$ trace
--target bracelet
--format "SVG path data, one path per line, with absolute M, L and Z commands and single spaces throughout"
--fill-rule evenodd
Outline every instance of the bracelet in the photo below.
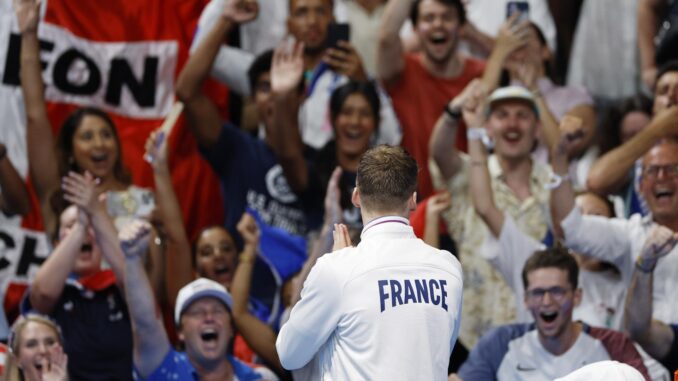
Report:
M 249 254 L 242 252 L 239 256 L 239 264 L 252 264 L 254 263 L 256 259 L 256 255 Z
M 645 274 L 648 274 L 653 272 L 656 266 L 656 260 L 655 263 L 648 267 L 645 265 L 643 265 L 643 262 L 639 256 L 635 263 L 635 267 L 641 272 Z
M 487 133 L 485 129 L 486 128 L 478 127 L 467 128 L 467 139 L 470 140 L 483 140 L 487 138 Z
M 487 133 L 486 129 L 481 127 L 473 127 L 471 128 L 467 128 L 467 138 L 470 142 L 470 140 L 481 140 L 484 145 L 488 150 L 492 150 L 494 147 L 494 143 Z
M 450 108 L 449 104 L 444 107 L 444 111 L 447 116 L 452 120 L 457 121 L 461 119 L 462 117 L 462 113 L 461 109 L 457 108 Z
M 554 172 L 553 171 L 550 175 L 549 182 L 544 185 L 545 190 L 551 190 L 555 189 L 559 187 L 563 184 L 564 181 L 571 181 L 571 178 L 569 174 L 561 175 L 558 174 Z

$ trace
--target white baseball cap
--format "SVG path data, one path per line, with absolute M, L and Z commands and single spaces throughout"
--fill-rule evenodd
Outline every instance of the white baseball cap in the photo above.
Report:
M 492 92 L 488 98 L 488 114 L 493 108 L 494 104 L 501 101 L 510 100 L 519 100 L 527 102 L 538 116 L 539 112 L 534 95 L 527 89 L 521 86 L 507 86 L 499 88 Z
M 615 361 L 599 361 L 585 366 L 561 378 L 556 379 L 555 381 L 605 381 L 609 380 L 622 381 L 642 381 L 645 379 L 639 371 L 629 365 Z
M 222 285 L 206 278 L 199 278 L 184 286 L 179 292 L 176 300 L 175 309 L 175 323 L 179 324 L 181 315 L 194 301 L 206 297 L 213 297 L 219 300 L 225 304 L 230 311 L 232 308 L 232 297 Z

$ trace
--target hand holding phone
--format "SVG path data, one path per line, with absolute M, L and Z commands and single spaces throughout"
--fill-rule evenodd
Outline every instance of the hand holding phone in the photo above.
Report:
M 333 71 L 346 76 L 352 80 L 357 81 L 367 81 L 367 76 L 363 66 L 362 61 L 358 53 L 349 41 L 350 33 L 350 26 L 347 24 L 332 24 L 328 27 L 327 50 L 322 60 L 331 67 Z
M 516 24 L 520 24 L 524 22 L 529 20 L 529 3 L 525 1 L 510 1 L 507 3 L 506 14 L 506 18 L 509 19 L 514 13 L 520 13 L 517 17 Z
M 339 41 L 344 41 L 348 42 L 350 39 L 350 25 L 347 23 L 333 23 L 328 25 L 327 36 L 327 48 L 336 49 L 342 49 L 339 45 Z

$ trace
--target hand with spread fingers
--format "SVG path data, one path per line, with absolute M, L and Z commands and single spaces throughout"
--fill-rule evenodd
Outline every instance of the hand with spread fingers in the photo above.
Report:
M 647 273 L 653 271 L 659 259 L 671 252 L 678 241 L 678 233 L 673 232 L 672 230 L 664 226 L 659 225 L 655 225 L 650 231 L 641 250 L 641 253 L 637 260 L 637 265 L 640 270 Z
M 329 48 L 325 53 L 323 60 L 336 72 L 345 76 L 354 81 L 365 81 L 368 79 L 360 56 L 353 46 L 347 41 L 340 40 L 338 43 L 338 48 Z
M 222 16 L 227 20 L 237 24 L 242 24 L 247 23 L 256 19 L 259 12 L 259 5 L 257 0 L 227 0 L 225 6 Z
M 91 173 L 87 172 L 81 174 L 74 172 L 68 172 L 70 173 L 62 178 L 62 188 L 64 192 L 64 199 L 76 205 L 90 216 L 97 212 L 103 211 L 104 207 L 96 189 L 98 180 L 93 177 Z
M 287 94 L 295 91 L 298 87 L 303 78 L 304 68 L 304 62 L 303 55 L 304 47 L 303 43 L 297 42 L 291 45 L 284 41 L 275 49 L 271 69 L 271 90 L 277 94 Z
M 495 43 L 496 47 L 503 50 L 504 55 L 508 55 L 518 49 L 522 48 L 527 44 L 529 37 L 529 22 L 518 22 L 519 13 L 514 13 L 500 27 Z

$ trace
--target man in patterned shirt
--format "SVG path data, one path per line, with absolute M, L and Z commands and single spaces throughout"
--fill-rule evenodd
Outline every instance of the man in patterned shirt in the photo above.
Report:
M 464 274 L 464 296 L 460 341 L 468 348 L 472 348 L 480 336 L 492 326 L 514 322 L 516 318 L 516 306 L 513 293 L 502 277 L 483 256 L 479 249 L 486 236 L 490 233 L 482 220 L 473 210 L 469 188 L 469 171 L 472 165 L 487 165 L 490 173 L 494 200 L 498 207 L 513 218 L 520 230 L 538 241 L 542 241 L 548 236 L 546 212 L 550 193 L 545 187 L 550 173 L 546 166 L 532 160 L 531 153 L 536 144 L 540 113 L 548 112 L 539 108 L 546 103 L 537 100 L 540 96 L 520 87 L 506 87 L 495 90 L 489 97 L 485 97 L 482 82 L 475 80 L 460 95 L 452 100 L 438 121 L 430 141 L 432 159 L 436 162 L 431 168 L 437 188 L 446 187 L 452 196 L 452 204 L 448 212 L 444 214 L 451 237 L 456 241 Z M 487 161 L 477 162 L 455 149 L 454 141 L 457 129 L 462 117 L 469 128 L 467 136 L 470 140 L 477 139 L 494 140 L 494 152 Z

